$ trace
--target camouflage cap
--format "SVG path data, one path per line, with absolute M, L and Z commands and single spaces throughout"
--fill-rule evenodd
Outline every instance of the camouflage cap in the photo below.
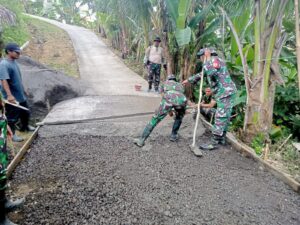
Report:
M 198 59 L 199 58 L 204 55 L 205 51 L 205 49 L 200 49 L 198 53 L 197 54 Z
M 210 48 L 211 56 L 218 56 L 217 52 L 215 51 L 217 50 L 211 49 Z
M 213 49 L 211 48 L 202 48 L 202 50 L 201 48 L 197 54 L 198 59 L 199 58 L 205 54 L 205 51 L 209 51 L 211 54 L 211 56 L 218 56 L 217 52 Z

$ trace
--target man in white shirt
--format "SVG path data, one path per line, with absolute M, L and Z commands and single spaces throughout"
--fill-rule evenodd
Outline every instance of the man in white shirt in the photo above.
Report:
M 146 49 L 144 60 L 144 65 L 147 66 L 148 70 L 148 79 L 149 87 L 148 91 L 151 91 L 153 82 L 154 84 L 154 88 L 157 93 L 158 91 L 160 80 L 161 65 L 163 64 L 165 69 L 167 67 L 166 66 L 164 58 L 164 53 L 163 48 L 159 46 L 161 41 L 162 40 L 158 37 L 157 36 L 154 40 L 154 44 Z

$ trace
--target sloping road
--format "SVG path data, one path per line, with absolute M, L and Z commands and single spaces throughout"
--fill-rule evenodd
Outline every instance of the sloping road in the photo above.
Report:
M 141 84 L 143 90 L 146 90 L 147 86 L 147 82 L 142 78 L 130 69 L 97 37 L 95 33 L 88 29 L 76 26 L 73 26 L 44 18 L 40 17 L 32 16 L 33 17 L 47 22 L 57 26 L 65 30 L 69 35 L 73 43 L 74 48 L 78 58 L 79 68 L 81 79 L 89 84 L 94 94 L 99 95 L 127 95 L 150 96 L 154 96 L 156 95 L 143 91 L 141 92 L 137 92 L 133 89 L 135 84 Z
M 243 157 L 228 146 L 215 151 L 205 152 L 203 158 L 199 159 L 192 154 L 188 146 L 191 141 L 193 122 L 191 115 L 187 115 L 184 119 L 180 132 L 181 138 L 176 144 L 168 140 L 173 120 L 167 119 L 157 126 L 142 150 L 133 144 L 131 138 L 140 134 L 150 116 L 136 116 L 92 121 L 63 125 L 51 125 L 42 127 L 39 132 L 39 136 L 26 158 L 16 170 L 12 184 L 13 194 L 18 196 L 27 195 L 27 200 L 23 209 L 13 219 L 20 224 L 53 224 L 57 225 L 68 224 L 105 225 L 218 225 L 300 225 L 300 196 L 253 161 Z M 99 85 L 108 84 L 108 89 L 99 90 L 97 97 L 89 96 L 60 103 L 49 115 L 48 122 L 58 122 L 71 116 L 70 120 L 86 119 L 114 116 L 114 117 L 153 110 L 159 98 L 141 96 L 131 91 L 130 84 L 124 86 L 124 90 L 116 90 L 115 83 L 124 79 L 104 74 L 105 82 L 101 80 L 101 69 L 94 72 L 100 76 L 84 74 L 81 79 L 92 80 Z M 105 69 L 105 64 L 118 64 L 119 75 L 125 77 L 128 69 L 119 64 L 119 59 L 98 57 L 104 60 L 100 63 Z M 198 143 L 207 141 L 208 136 L 200 124 Z M 67 26 L 70 32 L 79 35 L 88 31 L 82 28 Z M 101 96 L 103 90 L 107 90 L 111 95 Z M 109 50 L 102 46 L 97 54 Z M 88 45 L 90 40 L 81 40 Z M 72 40 L 76 49 L 76 41 Z M 132 81 L 140 80 L 135 77 Z M 83 72 L 90 68 L 83 68 Z
M 55 107 L 43 121 L 44 124 L 51 123 L 62 123 L 76 121 L 88 120 L 96 118 L 100 118 L 105 115 L 110 114 L 113 116 L 121 116 L 129 114 L 139 114 L 145 112 L 153 112 L 160 99 L 159 95 L 152 92 L 150 93 L 147 92 L 147 82 L 141 77 L 126 66 L 92 31 L 85 28 L 66 24 L 40 17 L 29 15 L 34 18 L 42 20 L 64 29 L 69 35 L 72 41 L 78 60 L 80 75 L 80 80 L 90 89 L 85 92 L 90 97 L 84 97 L 76 99 L 72 99 L 61 103 Z M 142 85 L 142 91 L 136 91 L 134 87 L 135 83 Z M 110 100 L 112 104 L 108 107 Z M 116 96 L 123 96 L 121 99 Z M 129 100 L 125 100 L 127 95 Z

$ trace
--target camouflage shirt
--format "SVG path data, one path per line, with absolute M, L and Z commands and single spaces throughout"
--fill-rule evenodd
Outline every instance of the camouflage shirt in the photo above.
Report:
M 7 120 L 4 114 L 0 114 L 0 181 L 1 181 L 3 173 L 4 169 L 5 170 L 8 163 L 8 155 L 6 147 L 7 137 Z
M 210 104 L 213 99 L 215 101 L 212 95 L 209 96 L 205 95 L 202 97 L 202 101 L 206 104 Z
M 211 87 L 216 99 L 221 99 L 229 96 L 236 93 L 236 87 L 234 83 L 231 78 L 225 63 L 220 59 L 216 57 L 217 58 L 213 58 L 204 64 L 203 66 L 204 75 L 206 75 L 210 86 Z M 194 84 L 198 82 L 201 78 L 201 74 L 196 74 L 188 79 L 189 82 Z
M 166 80 L 160 87 L 160 93 L 163 93 L 163 98 L 169 103 L 175 106 L 182 106 L 186 105 L 187 99 L 184 94 L 184 88 L 182 84 L 178 82 L 171 80 Z

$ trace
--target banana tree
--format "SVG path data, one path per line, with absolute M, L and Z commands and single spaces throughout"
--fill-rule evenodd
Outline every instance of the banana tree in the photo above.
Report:
M 278 62 L 281 51 L 286 39 L 286 35 L 282 30 L 282 23 L 285 9 L 289 0 L 257 0 L 254 5 L 255 9 L 254 18 L 254 51 L 253 72 L 249 73 L 245 55 L 242 50 L 242 45 L 234 26 L 228 16 L 226 17 L 231 28 L 234 34 L 235 40 L 238 45 L 241 58 L 243 62 L 244 70 L 245 83 L 247 94 L 247 100 L 245 116 L 243 129 L 245 134 L 246 141 L 250 141 L 258 134 L 263 134 L 267 140 L 273 121 L 273 110 L 276 84 L 283 84 L 283 80 L 280 75 L 280 70 Z

